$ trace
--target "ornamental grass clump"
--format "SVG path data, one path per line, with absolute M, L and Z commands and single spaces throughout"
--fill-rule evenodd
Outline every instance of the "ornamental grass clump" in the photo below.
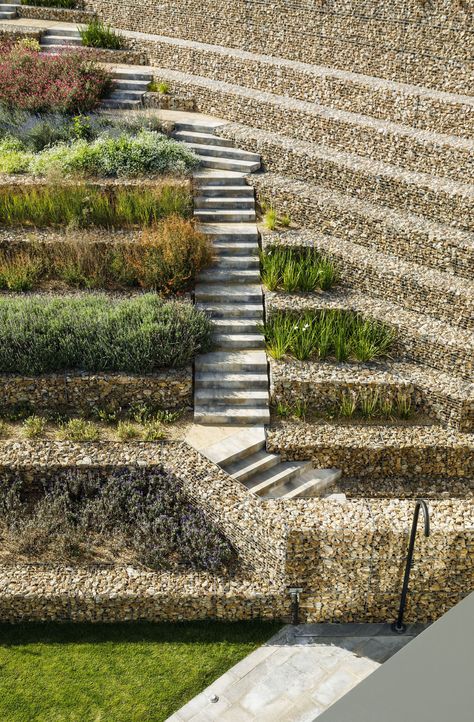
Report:
M 174 301 L 165 302 L 154 294 L 144 294 L 133 298 L 119 299 L 99 294 L 91 294 L 83 297 L 52 297 L 48 296 L 0 297 L 0 371 L 25 375 L 36 375 L 51 372 L 69 370 L 142 373 L 153 373 L 162 368 L 187 366 L 198 353 L 207 351 L 211 346 L 212 327 L 209 318 L 191 305 Z
M 265 325 L 264 330 L 268 353 L 277 360 L 288 354 L 299 360 L 335 358 L 338 362 L 355 361 L 361 362 L 370 361 L 387 355 L 395 339 L 395 332 L 384 324 L 374 320 L 368 320 L 355 313 L 332 309 L 313 312 L 307 312 L 297 315 L 290 313 L 279 312 L 271 316 Z
M 61 8 L 68 9 L 74 9 L 77 5 L 77 0 L 21 0 L 21 4 L 23 5 L 39 7 Z
M 271 291 L 282 290 L 288 292 L 311 292 L 319 290 L 327 291 L 338 282 L 338 272 L 334 263 L 314 249 L 310 248 L 304 249 L 295 249 L 286 247 L 272 247 L 261 253 L 262 282 Z
M 152 472 L 145 469 L 122 469 L 107 474 L 105 478 L 97 474 L 72 471 L 38 479 L 39 487 L 31 494 L 31 483 L 18 480 L 13 482 L 5 476 L 0 481 L 0 533 L 4 555 L 7 550 L 17 562 L 20 556 L 30 561 L 63 562 L 98 561 L 139 564 L 152 569 L 190 569 L 215 571 L 228 569 L 235 562 L 235 553 L 231 545 L 207 515 L 189 500 L 175 475 L 155 466 Z
M 99 66 L 83 51 L 65 51 L 57 55 L 39 53 L 35 48 L 26 45 L 20 42 L 15 44 L 4 42 L 0 47 L 0 103 L 11 109 L 18 109 L 36 112 L 60 112 L 65 113 L 86 112 L 97 107 L 101 99 L 107 92 L 110 86 L 110 77 L 106 70 Z
M 175 294 L 192 288 L 199 272 L 210 265 L 213 259 L 212 244 L 208 237 L 196 230 L 193 222 L 176 215 L 171 216 L 143 230 L 137 240 L 113 243 L 90 240 L 87 236 L 82 238 L 77 232 L 68 234 L 66 238 L 56 243 L 33 242 L 24 244 L 0 247 L 0 289 L 19 292 L 41 288 L 46 289 L 68 287 L 90 289 L 124 289 L 134 287 L 157 291 L 164 295 Z
M 189 189 L 184 185 L 163 183 L 154 187 L 139 188 L 135 187 L 125 188 L 110 187 L 106 189 L 84 184 L 56 186 L 49 185 L 29 187 L 21 186 L 1 186 L 0 191 L 0 225 L 9 226 L 32 226 L 36 227 L 63 226 L 83 227 L 94 226 L 110 228 L 123 227 L 127 228 L 150 225 L 172 214 L 176 214 L 186 217 L 192 214 L 192 199 Z
M 87 47 L 108 49 L 115 50 L 121 50 L 124 46 L 124 38 L 110 26 L 105 24 L 98 19 L 93 19 L 87 26 L 79 31 L 83 45 Z

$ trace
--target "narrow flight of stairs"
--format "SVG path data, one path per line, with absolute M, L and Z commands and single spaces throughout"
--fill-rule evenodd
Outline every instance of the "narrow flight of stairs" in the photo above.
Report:
M 67 28 L 55 27 L 45 31 L 41 38 L 40 44 L 42 52 L 50 54 L 56 54 L 62 50 L 69 49 L 82 46 L 82 40 L 79 32 L 77 28 Z
M 17 15 L 17 9 L 21 3 L 0 3 L 0 20 L 6 20 L 15 18 Z
M 215 425 L 233 424 L 238 425 L 266 424 L 270 421 L 267 363 L 264 340 L 260 326 L 263 321 L 263 299 L 260 281 L 258 234 L 256 219 L 254 192 L 245 182 L 245 175 L 260 168 L 259 155 L 233 148 L 231 142 L 213 135 L 213 126 L 180 123 L 176 125 L 175 137 L 196 152 L 201 161 L 200 167 L 194 175 L 194 214 L 202 231 L 212 238 L 217 258 L 216 265 L 201 273 L 195 291 L 196 305 L 210 314 L 214 325 L 214 351 L 198 357 L 195 363 L 195 390 L 194 419 L 196 423 Z
M 259 250 L 254 191 L 246 182 L 245 175 L 260 169 L 260 155 L 233 148 L 231 141 L 215 136 L 212 126 L 189 123 L 176 123 L 174 137 L 194 150 L 202 162 L 194 177 L 194 215 L 199 222 L 198 227 L 212 239 L 217 260 L 214 266 L 200 274 L 195 290 L 195 299 L 198 307 L 208 312 L 213 320 L 215 350 L 198 357 L 195 362 L 194 422 L 212 425 L 234 425 L 238 427 L 233 434 L 199 451 L 262 499 L 282 498 L 287 499 L 320 495 L 341 476 L 338 469 L 314 469 L 311 461 L 282 461 L 279 455 L 265 452 L 266 438 L 264 425 L 270 422 L 268 367 L 262 330 L 263 316 L 263 295 L 260 280 Z
M 339 469 L 314 469 L 311 461 L 292 461 L 282 462 L 279 455 L 267 453 L 265 449 L 265 430 L 262 426 L 239 430 L 235 434 L 201 450 L 204 455 L 222 468 L 231 476 L 245 485 L 250 492 L 264 499 L 282 498 L 288 500 L 298 498 L 324 495 L 328 490 L 342 475 Z
M 142 104 L 143 95 L 147 92 L 148 87 L 153 78 L 152 73 L 124 67 L 115 68 L 111 71 L 112 83 L 112 89 L 110 94 L 102 101 L 101 106 L 107 109 L 138 109 Z

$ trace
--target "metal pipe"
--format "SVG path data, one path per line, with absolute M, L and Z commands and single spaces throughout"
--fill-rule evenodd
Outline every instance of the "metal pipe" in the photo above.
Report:
M 420 509 L 422 509 L 424 517 L 424 534 L 427 538 L 430 534 L 429 510 L 426 501 L 422 499 L 417 499 L 414 512 L 410 538 L 407 555 L 404 578 L 398 615 L 396 622 L 392 624 L 392 630 L 400 635 L 405 632 L 407 628 L 403 621 L 411 569 L 413 564 L 413 556 Z
M 289 591 L 291 598 L 292 625 L 299 626 L 299 603 L 300 593 L 304 590 L 301 588 L 294 587 L 289 589 Z

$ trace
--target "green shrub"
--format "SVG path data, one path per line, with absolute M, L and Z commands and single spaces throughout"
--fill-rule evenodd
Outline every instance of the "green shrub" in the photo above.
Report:
M 116 299 L 101 295 L 92 294 L 84 297 L 53 297 L 39 296 L 0 298 L 0 371 L 30 375 L 72 369 L 88 371 L 121 371 L 135 373 L 152 373 L 162 368 L 184 366 L 192 362 L 196 354 L 210 349 L 212 326 L 207 316 L 190 305 L 177 302 L 165 302 L 154 294 L 145 294 L 129 299 Z
M 327 258 L 312 248 L 304 249 L 294 249 L 286 247 L 271 247 L 265 252 L 261 253 L 262 281 L 270 291 L 281 290 L 288 292 L 303 291 L 301 292 L 310 292 L 318 290 L 328 290 L 338 281 L 338 273 L 334 264 Z
M 399 390 L 394 393 L 384 393 L 383 389 L 373 388 L 369 388 L 363 391 L 359 391 L 343 392 L 339 399 L 336 410 L 340 417 L 352 417 L 357 414 L 368 420 L 375 418 L 391 419 L 395 418 L 408 419 L 412 412 L 412 395 L 408 392 Z
M 103 134 L 91 142 L 79 140 L 69 145 L 56 145 L 46 149 L 39 154 L 31 157 L 28 167 L 29 171 L 37 175 L 46 175 L 52 173 L 59 173 L 67 175 L 105 177 L 124 177 L 153 176 L 169 174 L 180 175 L 189 174 L 199 163 L 197 157 L 182 144 L 154 131 L 142 130 L 134 137 L 125 133 L 117 137 Z
M 29 6 L 44 7 L 58 8 L 73 9 L 77 6 L 77 0 L 21 0 L 21 4 Z
M 73 225 L 79 227 L 95 226 L 112 228 L 149 225 L 172 214 L 187 216 L 191 214 L 192 200 L 189 188 L 180 185 L 164 183 L 160 186 L 140 188 L 117 188 L 101 189 L 97 187 L 84 185 L 56 186 L 51 185 L 30 187 L 18 186 L 0 188 L 0 224 L 7 226 L 17 226 L 30 225 L 38 227 Z
M 82 40 L 82 44 L 87 47 L 100 48 L 119 50 L 124 47 L 124 41 L 123 37 L 112 29 L 110 25 L 105 25 L 101 20 L 94 19 L 83 29 L 78 29 Z
M 314 358 L 325 359 L 331 357 L 342 363 L 349 360 L 368 361 L 387 355 L 395 339 L 395 333 L 391 328 L 377 321 L 367 320 L 354 313 L 336 310 L 323 310 L 315 312 L 306 312 L 298 315 L 280 312 L 271 316 L 265 325 L 264 331 L 269 354 L 277 359 L 289 354 L 300 360 Z

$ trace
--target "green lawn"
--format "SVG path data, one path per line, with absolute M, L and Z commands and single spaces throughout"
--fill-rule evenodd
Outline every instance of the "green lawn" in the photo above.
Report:
M 199 622 L 176 624 L 129 623 L 119 624 L 44 624 L 0 625 L 0 722 L 111 722 L 162 721 L 234 664 L 268 639 L 279 628 L 278 624 L 256 622 L 240 623 Z

